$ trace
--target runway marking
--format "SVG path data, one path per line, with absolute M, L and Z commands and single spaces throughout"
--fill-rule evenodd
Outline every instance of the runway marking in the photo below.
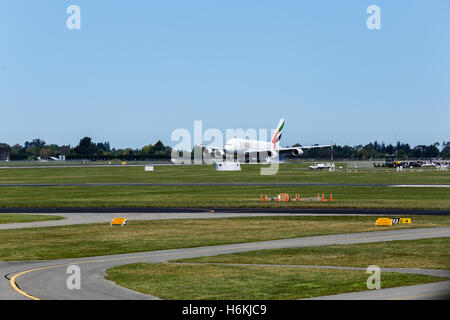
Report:
M 28 273 L 48 269 L 55 268 L 77 264 L 83 264 L 99 262 L 105 262 L 118 261 L 133 260 L 145 258 L 166 256 L 179 255 L 181 252 L 171 252 L 173 253 L 150 254 L 138 256 L 107 259 L 101 259 L 85 261 L 73 262 L 37 268 L 23 271 L 14 275 L 10 279 L 10 284 L 15 291 L 33 300 L 40 300 L 40 299 L 25 292 L 18 287 L 15 280 L 19 277 Z M 437 231 L 431 231 L 429 232 L 424 232 L 412 234 L 398 234 L 371 236 L 366 237 L 364 240 L 387 238 L 394 236 L 403 236 L 401 235 L 409 236 L 414 235 L 414 236 L 430 234 L 435 234 Z M 266 246 L 261 250 L 265 250 L 271 247 L 275 247 L 280 248 L 275 244 L 262 244 L 262 243 L 251 245 L 242 245 L 238 243 L 236 244 L 230 244 L 225 246 L 235 245 L 239 247 L 236 249 L 250 249 L 261 248 L 261 245 Z M 203 249 L 186 252 L 182 254 L 192 254 L 210 252 L 227 251 L 233 248 L 225 248 Z M 320 243 L 328 243 L 328 245 L 334 245 L 329 243 L 329 240 L 324 240 L 316 242 L 316 245 L 312 244 L 307 246 L 320 246 Z M 361 239 L 355 239 L 351 237 L 340 239 L 337 241 L 356 240 L 363 240 Z M 271 241 L 292 240 L 297 238 L 288 239 L 268 240 Z M 399 230 L 393 230 L 394 232 Z M 446 235 L 450 237 L 450 234 Z M 443 237 L 441 235 L 437 237 Z M 395 241 L 394 239 L 389 241 Z M 178 250 L 177 248 L 172 250 Z
M 29 273 L 35 271 L 51 268 L 49 265 L 49 267 L 45 267 L 27 270 L 20 273 L 16 274 L 10 278 L 10 284 L 14 290 L 23 295 L 31 299 L 36 300 L 40 300 L 40 299 L 31 295 L 20 289 L 17 285 L 15 281 L 16 278 L 27 273 Z

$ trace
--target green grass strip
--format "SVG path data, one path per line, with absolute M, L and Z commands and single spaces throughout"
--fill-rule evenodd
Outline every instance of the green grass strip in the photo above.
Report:
M 175 262 L 204 263 L 231 263 L 256 264 L 301 265 L 339 266 L 352 267 L 366 267 L 369 265 L 376 265 L 382 268 L 418 268 L 441 269 L 450 269 L 450 237 L 444 238 L 423 239 L 415 240 L 405 240 L 359 244 L 345 245 L 332 245 L 317 247 L 294 248 L 256 251 L 197 258 L 176 260 Z
M 200 265 L 147 264 L 133 264 L 117 267 L 107 270 L 108 275 L 106 279 L 111 280 L 124 287 L 164 299 L 190 299 L 213 300 L 217 299 L 250 300 L 297 299 L 359 291 L 368 290 L 366 282 L 369 275 L 364 271 L 321 269 L 312 268 L 304 269 L 300 268 L 245 266 Z M 381 277 L 381 287 L 385 288 L 440 281 L 446 279 L 431 276 L 382 272 Z
M 276 217 L 260 217 L 205 219 L 158 220 L 146 221 L 130 221 L 126 227 L 112 227 L 107 223 L 6 230 L 0 230 L 0 260 L 28 260 L 72 258 L 171 249 L 269 240 L 332 234 L 373 231 L 391 230 L 424 227 L 450 226 L 450 216 L 413 216 L 411 225 L 395 225 L 391 227 L 379 227 L 375 226 L 376 217 L 366 216 L 281 216 Z

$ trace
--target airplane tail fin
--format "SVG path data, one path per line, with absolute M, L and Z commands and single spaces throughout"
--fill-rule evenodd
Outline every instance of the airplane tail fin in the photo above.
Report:
M 281 119 L 273 136 L 271 142 L 274 147 L 278 147 L 279 146 L 279 142 L 281 139 L 282 133 L 284 126 L 285 120 L 283 119 Z

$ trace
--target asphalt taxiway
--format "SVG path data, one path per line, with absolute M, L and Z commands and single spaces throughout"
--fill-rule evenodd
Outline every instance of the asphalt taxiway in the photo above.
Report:
M 166 262 L 170 260 L 258 250 L 331 245 L 336 244 L 349 244 L 401 240 L 408 240 L 441 237 L 450 237 L 450 227 L 441 227 L 437 228 L 424 228 L 371 232 L 356 233 L 298 238 L 235 244 L 144 252 L 84 258 L 44 261 L 24 261 L 0 262 L 0 299 L 35 299 L 92 300 L 99 299 L 103 300 L 114 299 L 157 299 L 157 297 L 146 295 L 126 289 L 104 279 L 107 269 L 119 265 L 141 262 L 146 263 L 155 263 Z M 426 286 L 409 286 L 406 293 L 403 288 L 392 288 L 381 296 L 376 297 L 373 299 L 391 299 L 426 296 L 431 290 L 435 292 L 434 299 L 447 298 L 449 292 L 441 290 L 449 281 L 430 284 Z M 68 289 L 67 282 L 68 277 L 67 268 L 72 265 L 80 267 L 81 283 L 81 289 Z M 365 296 L 358 292 L 358 295 L 347 297 L 351 299 L 358 299 Z M 147 219 L 144 215 L 140 218 Z M 192 217 L 192 213 L 186 216 Z
M 154 263 L 165 262 L 169 260 L 266 249 L 272 249 L 339 244 L 346 244 L 401 240 L 407 240 L 450 236 L 450 227 L 442 228 L 425 228 L 319 236 L 215 246 L 157 251 L 84 258 L 46 261 L 22 261 L 0 262 L 0 299 L 62 299 L 66 300 L 79 299 L 91 300 L 124 299 L 158 299 L 155 297 L 139 293 L 119 286 L 105 279 L 106 269 L 119 265 L 139 262 Z M 399 214 L 399 211 L 372 209 L 365 210 L 337 209 L 324 209 L 314 210 L 304 208 L 300 210 L 268 208 L 264 209 L 218 208 L 214 210 L 201 208 L 182 209 L 135 208 L 48 208 L 35 209 L 25 208 L 7 209 L 3 208 L 0 212 L 55 215 L 65 217 L 61 220 L 44 221 L 24 223 L 0 224 L 0 229 L 14 229 L 105 222 L 110 222 L 114 217 L 123 216 L 131 221 L 135 220 L 212 218 L 293 215 L 309 215 L 324 214 L 331 215 L 352 214 L 356 215 Z M 440 299 L 448 298 L 448 281 L 423 285 L 395 288 L 317 298 L 330 299 Z M 80 266 L 82 283 L 80 290 L 68 290 L 66 283 L 68 276 L 66 268 L 71 265 Z M 422 273 L 449 277 L 448 270 L 440 273 L 432 270 L 404 269 L 397 272 Z M 434 211 L 404 211 L 400 210 L 401 214 L 433 214 Z M 439 214 L 450 214 L 446 210 Z M 314 266 L 318 268 L 324 268 L 324 266 Z

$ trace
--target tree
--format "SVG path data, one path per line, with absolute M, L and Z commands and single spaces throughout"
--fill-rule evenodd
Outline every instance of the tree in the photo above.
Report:
M 415 158 L 422 158 L 427 155 L 426 154 L 425 152 L 426 150 L 426 146 L 424 145 L 416 145 L 412 150 L 412 156 Z
M 406 153 L 403 149 L 399 149 L 397 152 L 397 159 L 408 159 L 408 155 Z
M 9 160 L 11 148 L 8 144 L 4 143 L 0 143 L 0 160 Z
M 165 147 L 163 143 L 159 140 L 158 141 L 151 149 L 151 152 L 154 153 L 160 151 L 164 151 L 165 149 Z
M 35 147 L 39 150 L 45 146 L 46 144 L 47 143 L 43 140 L 39 138 L 35 139 L 34 139 L 30 142 L 26 141 L 25 144 L 25 148 L 31 147 Z
M 39 156 L 44 159 L 49 157 L 51 152 L 52 151 L 48 148 L 44 148 L 46 147 L 39 149 Z
M 96 144 L 92 143 L 91 138 L 89 137 L 84 137 L 84 138 L 80 140 L 80 142 L 78 146 L 74 148 L 75 154 L 80 155 L 91 156 L 95 155 L 97 151 L 97 147 Z
M 440 156 L 445 159 L 450 159 L 450 140 L 449 142 L 445 142 L 445 140 L 442 144 L 443 148 L 441 152 Z
M 28 158 L 25 148 L 18 144 L 16 144 L 11 147 L 10 155 L 10 159 L 13 160 L 24 160 Z
M 124 150 L 123 149 L 122 155 L 126 156 L 130 155 L 134 155 L 134 153 L 133 149 L 129 148 L 128 148 Z
M 139 153 L 141 155 L 149 155 L 153 147 L 153 146 L 154 145 L 151 144 L 147 145 L 143 147 L 142 148 Z
M 394 145 L 393 147 L 390 143 L 387 147 L 386 145 L 386 153 L 390 154 L 390 155 L 394 153 L 395 151 Z
M 432 145 L 428 146 L 427 146 L 425 150 L 426 157 L 431 158 L 435 158 L 439 156 L 439 150 L 435 144 Z
M 110 152 L 111 151 L 109 142 L 104 142 L 102 143 L 97 143 L 97 148 L 98 150 L 102 150 L 106 152 Z
M 71 150 L 70 146 L 71 145 L 67 146 L 64 145 L 59 147 L 59 153 L 62 155 L 67 156 L 69 155 Z

